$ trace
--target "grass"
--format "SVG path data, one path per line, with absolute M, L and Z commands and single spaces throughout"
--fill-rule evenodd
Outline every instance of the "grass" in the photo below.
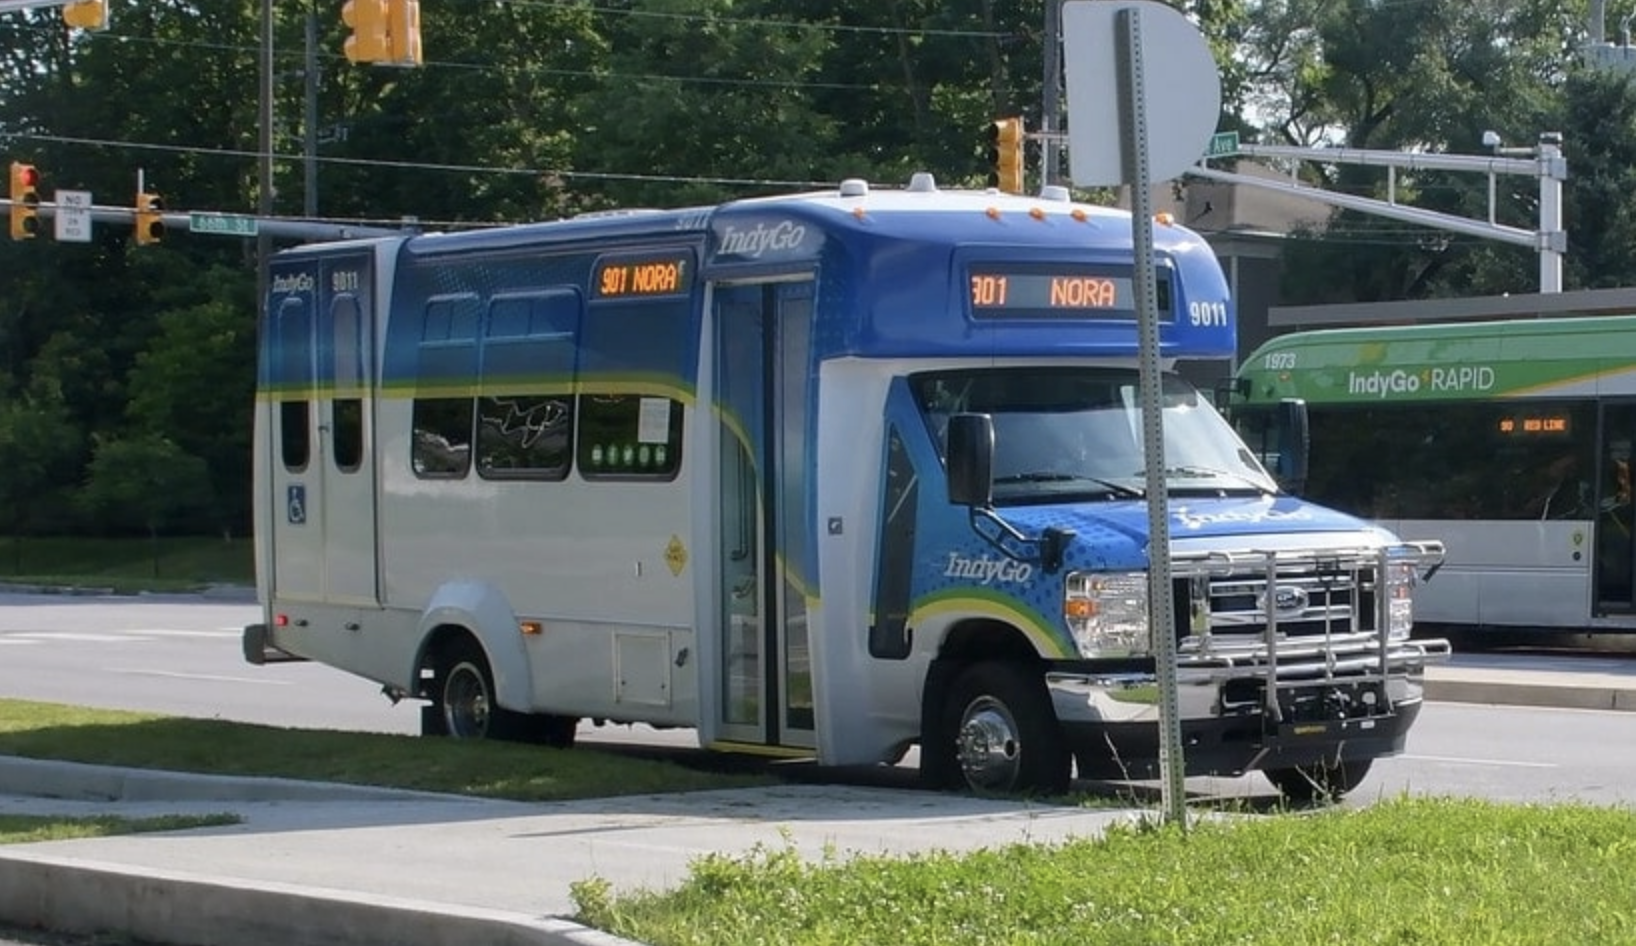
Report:
M 29 758 L 230 775 L 278 777 L 387 787 L 525 801 L 543 801 L 730 788 L 773 783 L 770 776 L 695 769 L 672 761 L 583 748 L 560 750 L 528 745 L 323 730 L 305 730 L 14 700 L 0 700 L 0 754 Z
M 658 946 L 763 944 L 830 946 L 852 943 L 1107 946 L 1303 946 L 1307 944 L 1389 944 L 1393 946 L 1534 946 L 1551 943 L 1593 946 L 1636 943 L 1636 811 L 1573 805 L 1504 805 L 1472 800 L 1400 798 L 1359 810 L 1332 809 L 1309 815 L 1222 819 L 1195 824 L 1190 831 L 1152 824 L 1115 829 L 1103 838 L 1056 845 L 1020 845 L 973 853 L 805 861 L 791 850 L 760 849 L 746 856 L 707 856 L 694 863 L 688 879 L 674 891 L 618 893 L 600 878 L 582 881 L 572 889 L 581 921 L 622 937 Z
M 2 536 L 0 540 L 0 580 L 14 583 L 108 588 L 120 592 L 188 590 L 217 583 L 251 585 L 254 581 L 253 543 L 249 538 L 191 537 L 162 538 L 153 543 L 144 538 L 107 539 Z
M 109 836 L 123 834 L 172 831 L 237 824 L 242 820 L 238 816 L 226 813 L 205 815 L 172 815 L 134 819 L 111 816 L 80 817 L 9 815 L 0 815 L 0 844 L 25 843 Z

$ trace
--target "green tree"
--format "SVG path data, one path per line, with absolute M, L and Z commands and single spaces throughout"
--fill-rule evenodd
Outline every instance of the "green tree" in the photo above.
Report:
M 210 475 L 204 460 L 186 453 L 168 439 L 150 434 L 125 439 L 97 438 L 86 485 L 79 498 L 91 512 L 117 528 L 145 531 L 151 541 L 154 578 L 158 576 L 159 551 L 158 540 L 165 529 L 212 507 Z
M 128 417 L 135 429 L 148 435 L 170 438 L 182 451 L 202 459 L 207 464 L 212 485 L 210 492 L 221 504 L 215 514 L 222 531 L 230 533 L 250 521 L 251 480 L 251 442 L 255 378 L 255 338 L 252 324 L 245 317 L 243 308 L 222 299 L 168 312 L 159 317 L 159 332 L 146 349 L 138 355 L 129 376 Z
M 9 522 L 6 532 L 12 537 L 13 571 L 23 571 L 23 537 L 49 530 L 62 530 L 70 524 L 67 491 L 63 488 L 77 470 L 83 448 L 83 437 L 58 404 L 25 398 L 0 401 L 0 479 L 0 512 Z
M 1580 35 L 1584 12 L 1541 0 L 1428 0 L 1411 4 L 1382 4 L 1365 0 L 1266 0 L 1248 7 L 1243 57 L 1250 67 L 1245 101 L 1269 139 L 1305 146 L 1327 143 L 1358 149 L 1482 153 L 1481 133 L 1494 129 L 1513 142 L 1531 143 L 1540 131 L 1558 130 L 1563 119 L 1563 88 L 1576 63 L 1572 51 Z M 1287 302 L 1365 301 L 1537 289 L 1530 251 L 1351 211 L 1337 212 L 1326 234 L 1289 247 L 1284 295 Z M 1398 171 L 1391 185 L 1398 202 L 1477 219 L 1488 217 L 1487 177 L 1463 172 Z M 1307 181 L 1330 190 L 1386 199 L 1387 175 L 1377 167 L 1306 164 L 1300 170 Z M 1507 178 L 1496 212 L 1498 221 L 1532 229 L 1537 218 L 1537 190 L 1512 185 L 1524 178 Z

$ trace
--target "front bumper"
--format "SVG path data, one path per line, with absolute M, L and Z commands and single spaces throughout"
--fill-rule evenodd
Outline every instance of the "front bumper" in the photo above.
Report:
M 1372 635 L 1361 635 L 1350 652 L 1342 641 L 1331 640 L 1315 660 L 1296 660 L 1287 651 L 1277 663 L 1255 658 L 1182 658 L 1176 677 L 1177 709 L 1186 774 L 1236 775 L 1255 770 L 1303 765 L 1320 761 L 1359 760 L 1399 753 L 1423 702 L 1424 666 L 1447 659 L 1450 651 L 1446 640 L 1401 641 L 1381 653 Z M 1159 681 L 1155 673 L 1094 674 L 1050 671 L 1045 680 L 1057 715 L 1083 777 L 1114 779 L 1157 777 L 1161 755 Z

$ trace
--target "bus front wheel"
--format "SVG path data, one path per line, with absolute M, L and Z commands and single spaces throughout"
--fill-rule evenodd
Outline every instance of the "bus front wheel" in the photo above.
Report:
M 945 770 L 969 790 L 979 794 L 1039 793 L 1059 794 L 1068 790 L 1073 766 L 1041 676 L 1027 667 L 1014 663 L 984 662 L 965 669 L 951 683 L 944 706 L 936 752 L 944 758 Z

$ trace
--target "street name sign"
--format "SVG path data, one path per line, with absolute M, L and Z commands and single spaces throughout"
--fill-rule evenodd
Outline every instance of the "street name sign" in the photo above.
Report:
M 256 236 L 259 231 L 259 224 L 256 218 L 236 215 L 192 212 L 189 216 L 189 231 L 193 233 L 201 233 L 234 236 Z

